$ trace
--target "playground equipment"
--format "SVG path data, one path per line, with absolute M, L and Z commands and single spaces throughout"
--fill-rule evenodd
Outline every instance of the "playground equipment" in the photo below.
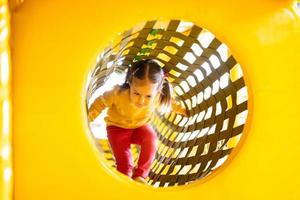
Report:
M 1 198 L 29 200 L 42 199 L 133 199 L 137 198 L 152 199 L 180 199 L 184 198 L 223 199 L 299 199 L 299 151 L 299 88 L 298 78 L 300 71 L 298 66 L 300 22 L 298 1 L 289 1 L 255 0 L 250 3 L 245 1 L 199 1 L 189 0 L 182 2 L 152 4 L 133 1 L 111 4 L 105 1 L 47 1 L 25 0 L 22 5 L 15 1 L 10 2 L 10 11 L 6 1 L 1 2 L 5 9 L 0 8 L 1 24 L 1 104 L 2 122 L 0 150 L 1 188 Z M 189 22 L 214 34 L 219 41 L 227 45 L 235 60 L 240 64 L 247 93 L 247 116 L 242 133 L 241 140 L 222 166 L 213 173 L 186 185 L 172 187 L 168 186 L 184 184 L 192 179 L 186 178 L 163 182 L 154 174 L 158 171 L 153 167 L 153 173 L 149 178 L 149 183 L 157 187 L 138 184 L 121 175 L 111 168 L 104 155 L 99 150 L 89 128 L 86 113 L 86 102 L 89 98 L 89 78 L 95 67 L 96 61 L 116 35 L 144 23 L 148 25 L 157 22 L 167 21 L 167 27 L 173 27 L 176 22 Z M 162 121 L 169 118 L 164 116 L 156 119 Z M 176 84 L 176 73 L 172 74 L 169 68 Z M 184 72 L 178 76 L 186 77 Z M 160 133 L 165 132 L 157 126 Z M 196 70 L 190 67 L 187 71 Z M 157 29 L 150 26 L 149 30 Z M 135 53 L 142 53 L 137 49 Z
M 159 142 L 158 151 L 149 176 L 149 184 L 161 187 L 183 185 L 207 176 L 222 165 L 239 141 L 247 118 L 247 102 L 248 96 L 243 77 L 242 69 L 228 49 L 226 45 L 221 42 L 210 32 L 192 23 L 178 20 L 172 20 L 168 22 L 158 21 L 148 21 L 121 34 L 120 41 L 115 42 L 99 56 L 97 65 L 89 78 L 89 85 L 87 93 L 87 105 L 99 96 L 98 91 L 103 92 L 107 87 L 111 88 L 115 84 L 124 82 L 125 72 L 136 61 L 149 58 L 154 59 L 162 66 L 170 82 L 173 86 L 178 99 L 189 113 L 193 113 L 188 118 L 173 112 L 164 114 L 157 112 L 152 124 L 158 135 Z M 102 146 L 102 152 L 106 154 L 108 163 L 114 159 L 109 147 L 107 138 L 104 136 L 99 142 Z M 102 132 L 106 133 L 105 129 L 92 131 L 97 135 Z M 135 157 L 137 162 L 138 149 Z M 110 166 L 114 167 L 114 163 Z

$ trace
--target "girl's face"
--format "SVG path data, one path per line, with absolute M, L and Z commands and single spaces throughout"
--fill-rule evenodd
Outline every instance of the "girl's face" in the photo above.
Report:
M 134 77 L 133 76 L 132 82 L 130 85 L 130 99 L 133 104 L 137 107 L 139 108 L 143 108 L 148 106 L 153 103 L 155 98 L 159 91 L 158 89 L 158 85 L 157 83 L 153 83 L 148 80 L 141 80 Z

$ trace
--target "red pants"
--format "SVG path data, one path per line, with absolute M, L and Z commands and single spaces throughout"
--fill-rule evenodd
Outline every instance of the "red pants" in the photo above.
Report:
M 117 170 L 126 175 L 130 177 L 134 178 L 139 176 L 145 178 L 147 177 L 150 170 L 150 167 L 155 157 L 157 146 L 157 138 L 156 134 L 149 124 L 135 129 L 126 129 L 115 126 L 107 126 L 108 139 L 113 153 L 116 161 Z M 140 153 L 138 162 L 138 166 L 133 170 L 133 160 L 130 147 L 131 144 L 135 144 L 140 145 Z

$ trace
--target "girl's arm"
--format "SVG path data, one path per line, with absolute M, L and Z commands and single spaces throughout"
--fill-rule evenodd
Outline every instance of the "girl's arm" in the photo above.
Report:
M 97 98 L 95 100 L 92 104 L 88 110 L 88 118 L 90 121 L 94 121 L 97 117 L 106 107 L 110 107 L 113 104 L 114 100 L 114 96 L 117 90 L 118 90 L 118 86 L 115 86 L 112 90 L 104 92 L 102 96 L 100 96 Z
M 101 96 L 97 98 L 92 104 L 88 110 L 88 118 L 90 121 L 94 121 L 97 117 L 105 108 L 106 107 L 102 100 L 102 96 Z

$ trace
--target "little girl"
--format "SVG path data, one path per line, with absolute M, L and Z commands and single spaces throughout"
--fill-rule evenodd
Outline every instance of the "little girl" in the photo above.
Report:
M 186 116 L 186 110 L 182 108 L 176 101 L 172 99 L 172 88 L 165 75 L 163 70 L 159 64 L 153 60 L 147 59 L 136 62 L 128 70 L 124 84 L 120 86 L 116 86 L 110 91 L 104 92 L 104 94 L 96 99 L 88 110 L 89 121 L 93 121 L 101 112 L 105 107 L 109 107 L 105 119 L 109 143 L 116 161 L 117 170 L 122 173 L 141 183 L 146 183 L 146 178 L 150 170 L 150 167 L 154 159 L 157 147 L 157 136 L 149 124 L 153 116 L 155 109 L 166 108 L 171 106 L 174 111 Z M 133 170 L 133 161 L 130 149 L 130 144 L 136 144 L 140 146 L 140 153 L 137 167 Z

